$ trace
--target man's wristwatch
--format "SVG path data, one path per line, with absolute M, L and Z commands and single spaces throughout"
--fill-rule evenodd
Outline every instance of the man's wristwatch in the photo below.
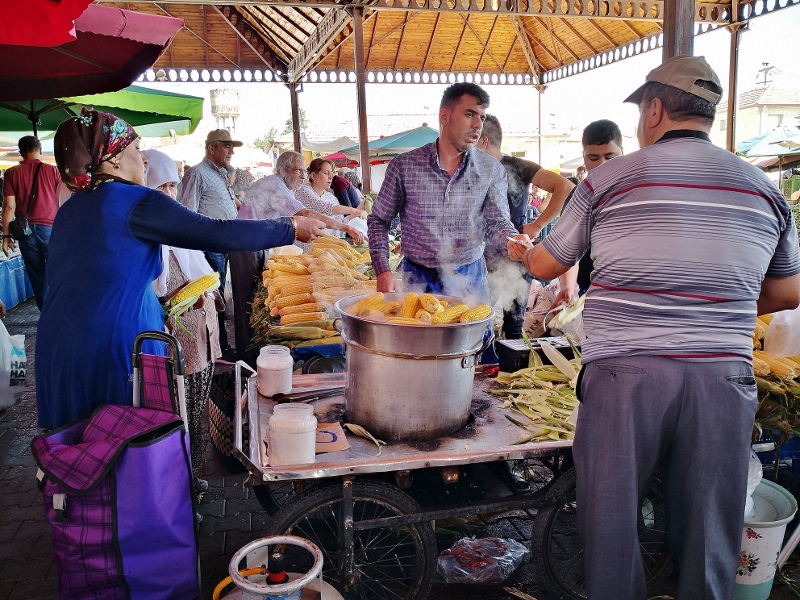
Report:
M 13 236 L 11 235 L 2 235 L 2 239 L 13 239 Z
M 296 220 L 294 216 L 292 216 L 288 218 L 290 218 L 293 228 L 294 239 L 296 240 L 297 238 L 297 233 L 298 225 Z

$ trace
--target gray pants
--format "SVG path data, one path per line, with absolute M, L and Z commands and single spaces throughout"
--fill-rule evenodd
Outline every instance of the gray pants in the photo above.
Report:
M 678 573 L 677 600 L 731 599 L 741 542 L 750 441 L 757 399 L 752 367 L 743 360 L 704 362 L 679 361 L 655 356 L 638 356 L 594 361 L 584 366 L 580 388 L 582 400 L 573 450 L 577 473 L 578 524 L 585 550 L 585 570 L 589 600 L 645 600 L 646 587 L 638 540 L 637 522 L 646 490 L 655 472 L 660 473 L 665 486 L 669 549 Z

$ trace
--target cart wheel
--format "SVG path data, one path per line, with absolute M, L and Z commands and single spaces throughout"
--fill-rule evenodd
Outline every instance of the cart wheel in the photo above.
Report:
M 587 598 L 584 575 L 583 552 L 578 535 L 575 497 L 576 473 L 574 468 L 562 476 L 549 493 L 550 497 L 561 497 L 563 501 L 540 509 L 534 519 L 531 544 L 535 577 L 541 588 L 551 593 L 554 599 L 573 600 Z M 654 480 L 643 504 L 639 538 L 649 591 L 655 590 L 672 571 L 672 564 L 667 550 L 665 509 L 661 481 Z
M 256 485 L 252 486 L 254 494 L 264 510 L 269 516 L 273 516 L 290 498 L 305 491 L 310 488 L 313 484 L 307 481 L 282 481 Z
M 379 529 L 354 531 L 355 580 L 346 591 L 343 585 L 343 553 L 341 527 L 341 504 L 343 492 L 341 483 L 320 485 L 290 499 L 274 516 L 268 528 L 267 535 L 293 535 L 308 539 L 320 548 L 324 556 L 323 577 L 342 593 L 345 598 L 370 600 L 389 599 L 420 600 L 426 598 L 431 585 L 436 563 L 436 541 L 431 524 L 427 522 Z M 354 481 L 353 486 L 354 522 L 420 512 L 422 508 L 406 494 L 389 484 L 373 481 Z M 304 563 L 309 558 L 300 554 L 296 555 L 287 549 L 287 570 L 301 572 L 309 566 Z

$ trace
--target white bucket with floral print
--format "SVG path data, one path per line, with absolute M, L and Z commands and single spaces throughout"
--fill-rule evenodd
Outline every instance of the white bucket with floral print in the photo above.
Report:
M 786 489 L 764 478 L 758 485 L 753 493 L 754 509 L 752 516 L 745 519 L 742 540 L 742 545 L 738 563 L 734 600 L 767 600 L 770 594 L 776 569 L 777 559 L 781 549 L 786 526 L 793 518 L 797 508 L 797 501 Z

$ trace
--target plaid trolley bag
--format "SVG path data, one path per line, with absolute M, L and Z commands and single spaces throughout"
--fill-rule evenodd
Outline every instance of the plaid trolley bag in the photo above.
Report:
M 134 406 L 102 405 L 89 417 L 32 440 L 32 450 L 40 469 L 39 477 L 44 496 L 45 515 L 52 527 L 53 545 L 58 574 L 60 600 L 97 599 L 195 600 L 200 594 L 189 441 L 185 420 L 185 401 L 183 393 L 183 360 L 178 341 L 163 332 L 145 332 L 136 338 L 134 350 Z M 146 339 L 161 340 L 173 347 L 172 358 L 140 354 L 142 342 Z M 140 394 L 145 407 L 138 406 Z

